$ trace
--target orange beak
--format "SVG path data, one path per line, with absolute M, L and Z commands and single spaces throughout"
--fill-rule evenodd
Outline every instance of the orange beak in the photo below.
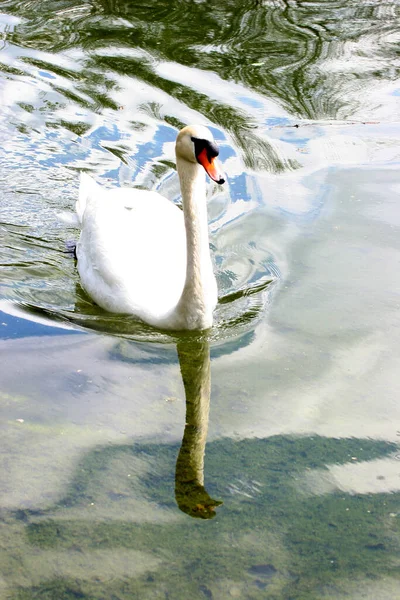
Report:
M 209 160 L 206 147 L 197 155 L 197 160 L 203 167 L 209 176 L 212 180 L 219 184 L 223 184 L 225 181 L 219 161 L 215 158 L 211 158 L 211 160 Z

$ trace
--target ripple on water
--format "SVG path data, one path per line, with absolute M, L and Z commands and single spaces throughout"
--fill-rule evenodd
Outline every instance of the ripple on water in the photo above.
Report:
M 34 259 L 18 262 L 13 258 L 6 266 L 2 294 L 9 302 L 3 306 L 3 311 L 14 313 L 32 320 L 39 319 L 55 324 L 69 324 L 74 327 L 96 331 L 134 340 L 164 343 L 174 340 L 174 333 L 159 331 L 129 315 L 112 315 L 94 304 L 81 287 L 75 269 L 75 262 L 72 255 L 65 254 L 61 258 L 53 251 L 54 259 Z M 242 334 L 255 327 L 259 319 L 263 317 L 274 285 L 278 280 L 277 268 L 271 263 L 268 268 L 266 261 L 260 264 L 242 254 L 241 258 L 237 262 L 235 275 L 235 265 L 231 260 L 230 269 L 217 271 L 220 294 L 219 302 L 215 312 L 215 323 L 213 329 L 206 335 L 210 341 L 219 342 Z M 250 267 L 240 274 L 247 261 Z M 72 280 L 67 277 L 66 268 L 70 271 Z M 51 254 L 51 248 L 44 246 L 45 250 Z M 51 270 L 52 278 L 47 275 L 47 270 Z M 37 252 L 43 252 L 40 244 Z M 16 272 L 20 273 L 16 284 Z M 74 289 L 70 289 L 74 280 Z M 14 255 L 14 248 L 10 253 Z
M 142 7 L 123 1 L 100 0 L 94 5 L 75 2 L 54 2 L 48 10 L 40 3 L 7 0 L 3 9 L 10 13 L 1 17 L 0 77 L 2 104 L 0 108 L 1 158 L 0 191 L 3 210 L 2 296 L 34 311 L 45 311 L 50 318 L 69 321 L 77 326 L 146 339 L 161 336 L 131 319 L 107 315 L 92 305 L 79 290 L 75 265 L 64 245 L 77 234 L 58 223 L 57 212 L 72 209 L 77 193 L 78 170 L 85 168 L 111 186 L 116 184 L 156 189 L 172 201 L 180 202 L 174 163 L 173 141 L 178 127 L 195 120 L 211 125 L 220 145 L 230 188 L 217 196 L 211 187 L 210 200 L 211 240 L 220 292 L 213 337 L 221 339 L 253 326 L 265 311 L 283 262 L 266 234 L 273 211 L 265 182 L 256 172 L 268 172 L 275 180 L 297 170 L 306 160 L 308 139 L 291 143 L 284 130 L 293 118 L 322 119 L 355 116 L 363 103 L 363 118 L 368 114 L 367 97 L 373 98 L 375 111 L 380 90 L 396 81 L 399 60 L 395 50 L 398 35 L 391 26 L 400 9 L 396 2 L 362 4 L 339 0 L 332 11 L 331 3 L 244 2 L 240 9 L 224 3 L 209 10 L 206 3 L 151 2 Z M 290 213 L 274 194 L 275 209 L 284 208 L 287 221 L 296 213 L 297 206 Z M 197 23 L 189 31 L 187 22 Z M 277 122 L 283 129 L 272 129 Z
M 398 524 L 398 469 L 395 464 L 396 442 L 396 339 L 398 280 L 390 267 L 398 254 L 396 177 L 372 168 L 375 164 L 399 166 L 399 134 L 392 121 L 399 121 L 399 0 L 250 0 L 234 1 L 130 0 L 4 0 L 0 17 L 0 267 L 0 309 L 17 317 L 3 320 L 5 338 L 34 336 L 6 344 L 2 430 L 4 541 L 4 595 L 15 598 L 88 598 L 177 597 L 398 597 Z M 58 212 L 74 210 L 80 170 L 85 169 L 106 186 L 136 186 L 159 191 L 172 202 L 180 203 L 173 148 L 177 129 L 191 121 L 211 125 L 229 181 L 224 190 L 209 189 L 210 240 L 220 294 L 213 330 L 200 335 L 163 333 L 126 316 L 108 314 L 96 307 L 82 291 L 69 244 L 79 233 L 59 221 Z M 187 417 L 181 452 L 173 441 L 183 427 L 183 403 L 177 402 L 177 349 L 188 408 L 207 423 L 210 397 L 208 339 L 212 340 L 211 357 L 229 357 L 212 363 L 212 429 L 207 447 L 205 483 L 220 491 L 226 505 L 211 527 L 188 525 L 172 506 L 175 463 L 177 506 L 192 516 L 206 515 L 203 490 L 191 506 L 182 492 L 192 480 L 182 457 L 191 458 L 190 439 L 200 448 L 202 466 L 208 425 Z M 37 337 L 89 329 L 116 337 L 71 344 Z M 37 322 L 22 326 L 18 315 Z M 196 403 L 188 388 L 204 397 Z M 269 318 L 271 299 L 271 328 L 260 324 Z M 380 127 L 365 124 L 366 120 L 381 121 Z

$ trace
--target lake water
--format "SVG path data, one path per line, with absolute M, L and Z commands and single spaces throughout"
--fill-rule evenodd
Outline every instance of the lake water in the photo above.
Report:
M 400 54 L 400 2 L 383 0 L 306 2 L 290 0 L 148 1 L 145 5 L 124 0 L 4 0 L 0 5 L 0 173 L 1 234 L 0 329 L 1 371 L 0 600 L 263 599 L 400 599 L 400 316 Z M 209 184 L 209 215 L 212 251 L 220 294 L 214 329 L 206 334 L 166 335 L 127 317 L 113 317 L 94 306 L 81 290 L 71 246 L 79 233 L 65 222 L 77 198 L 79 171 L 84 169 L 105 186 L 135 186 L 157 190 L 174 202 L 181 200 L 173 156 L 177 129 L 188 123 L 208 124 L 219 144 L 227 182 L 222 188 Z

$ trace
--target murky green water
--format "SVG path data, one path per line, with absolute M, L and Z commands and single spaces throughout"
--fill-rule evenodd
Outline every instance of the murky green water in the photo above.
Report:
M 145 4 L 119 0 L 25 0 L 0 3 L 0 174 L 1 233 L 0 330 L 1 368 L 0 600 L 255 599 L 391 599 L 400 598 L 400 420 L 399 349 L 400 325 L 400 161 L 399 2 L 381 0 L 306 2 L 288 0 L 232 1 L 149 1 Z M 193 121 L 209 125 L 219 143 L 228 182 L 222 191 L 209 185 L 209 210 L 212 250 L 221 294 L 214 329 L 208 335 L 166 336 L 130 318 L 109 316 L 94 306 L 81 290 L 69 244 L 78 234 L 58 217 L 73 210 L 81 168 L 106 186 L 142 186 L 180 202 L 173 150 L 177 128 Z

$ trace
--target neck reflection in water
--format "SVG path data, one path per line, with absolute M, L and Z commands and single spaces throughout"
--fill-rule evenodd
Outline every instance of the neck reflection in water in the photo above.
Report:
M 211 378 L 210 373 L 210 353 L 209 344 L 205 334 L 187 334 L 178 341 L 177 348 L 186 399 L 186 414 L 184 434 L 176 465 L 175 484 L 175 495 L 178 506 L 184 512 L 193 517 L 207 519 L 213 518 L 215 514 L 215 508 L 223 503 L 211 498 L 204 486 L 204 458 L 209 416 Z

